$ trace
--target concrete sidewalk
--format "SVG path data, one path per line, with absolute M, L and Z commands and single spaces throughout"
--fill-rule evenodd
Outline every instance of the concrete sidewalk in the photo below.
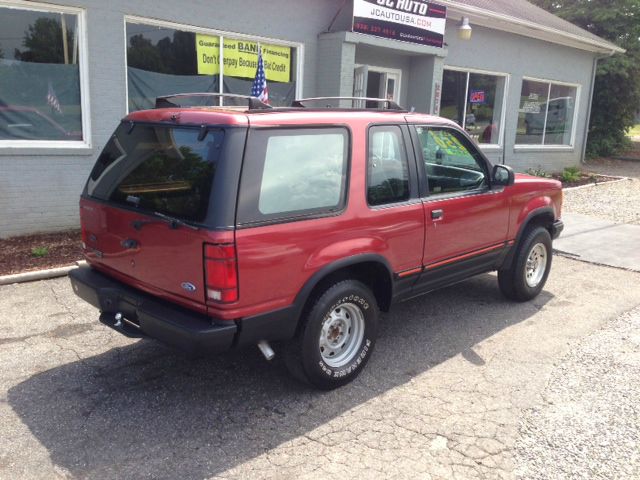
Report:
M 565 229 L 559 238 L 554 241 L 554 249 L 561 253 L 568 254 L 579 260 L 637 271 L 640 271 L 640 225 L 619 224 L 580 214 L 567 213 L 562 216 L 565 225 Z

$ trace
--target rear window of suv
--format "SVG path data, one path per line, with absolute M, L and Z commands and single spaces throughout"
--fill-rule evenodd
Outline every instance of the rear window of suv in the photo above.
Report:
M 218 129 L 201 130 L 194 128 L 131 124 L 122 123 L 118 128 L 100 155 L 87 183 L 87 195 L 97 199 L 150 212 L 157 212 L 188 221 L 201 222 L 206 218 L 212 186 L 224 139 L 224 130 Z

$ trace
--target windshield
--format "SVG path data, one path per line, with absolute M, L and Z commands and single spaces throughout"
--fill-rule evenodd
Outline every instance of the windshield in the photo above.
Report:
M 105 147 L 92 171 L 85 191 L 90 197 L 146 211 L 150 213 L 157 212 L 188 221 L 201 222 L 206 218 L 213 181 L 224 139 L 224 131 L 220 129 L 211 129 L 204 132 L 198 128 L 175 127 L 152 125 L 133 125 L 122 122 Z

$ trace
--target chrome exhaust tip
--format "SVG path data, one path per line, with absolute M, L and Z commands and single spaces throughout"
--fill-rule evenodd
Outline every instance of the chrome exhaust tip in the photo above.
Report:
M 270 361 L 275 357 L 275 353 L 268 342 L 264 340 L 260 340 L 262 341 L 258 342 L 257 346 L 267 361 Z

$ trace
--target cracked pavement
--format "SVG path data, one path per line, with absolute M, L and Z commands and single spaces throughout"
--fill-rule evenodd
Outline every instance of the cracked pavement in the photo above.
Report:
M 129 340 L 98 323 L 96 310 L 73 295 L 67 278 L 0 287 L 0 363 L 0 478 L 135 478 L 314 479 L 324 474 L 368 478 L 565 478 L 568 472 L 626 477 L 632 457 L 638 458 L 638 443 L 625 443 L 625 455 L 597 456 L 601 470 L 579 470 L 571 451 L 589 452 L 584 440 L 615 427 L 631 440 L 638 438 L 637 408 L 628 385 L 637 385 L 637 350 L 626 364 L 621 346 L 607 336 L 619 316 L 640 304 L 640 274 L 555 257 L 550 279 L 544 292 L 531 303 L 506 302 L 500 295 L 494 275 L 483 275 L 397 306 L 382 318 L 380 335 L 375 352 L 363 374 L 354 383 L 333 392 L 316 392 L 290 378 L 279 356 L 269 365 L 254 348 L 209 358 L 191 359 L 154 342 Z M 608 345 L 621 369 L 607 368 L 615 363 L 591 354 L 597 344 Z M 579 415 L 592 412 L 597 392 L 603 395 L 600 411 L 605 412 L 590 423 Z M 624 335 L 637 341 L 637 318 Z M 572 425 L 582 434 L 570 434 Z

